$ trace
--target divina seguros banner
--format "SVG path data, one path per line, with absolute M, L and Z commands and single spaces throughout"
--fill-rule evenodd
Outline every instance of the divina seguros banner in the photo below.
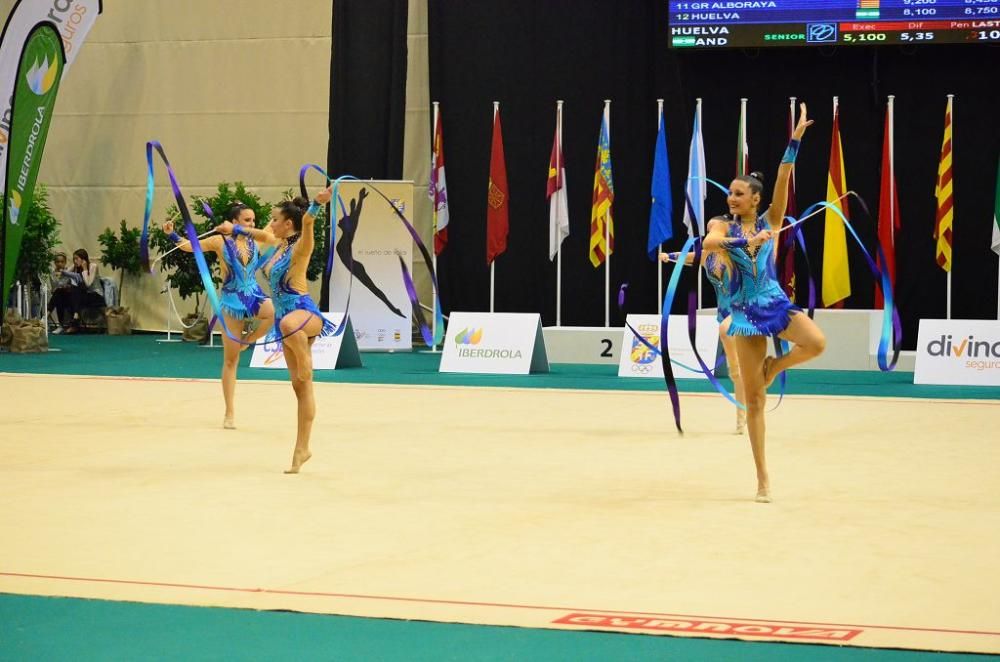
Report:
M 6 308 L 6 300 L 12 285 L 24 230 L 21 212 L 30 207 L 55 102 L 62 78 L 75 59 L 86 37 L 102 10 L 101 0 L 18 0 L 7 17 L 0 40 L 0 184 L 4 202 L 0 219 L 0 259 L 2 263 L 2 284 L 0 290 L 0 316 Z

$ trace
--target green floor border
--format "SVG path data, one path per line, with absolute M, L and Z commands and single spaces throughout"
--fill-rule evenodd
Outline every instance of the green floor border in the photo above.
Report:
M 185 606 L 0 594 L 0 660 L 229 660 L 315 660 L 362 661 L 385 660 L 430 661 L 571 660 L 575 662 L 631 660 L 712 661 L 873 662 L 958 662 L 984 659 L 979 655 L 780 643 L 455 624 L 270 611 Z
M 218 378 L 221 362 L 221 348 L 210 348 L 191 343 L 159 344 L 162 334 L 140 334 L 128 336 L 85 335 L 51 337 L 52 347 L 58 350 L 44 354 L 0 354 L 0 372 L 160 378 Z M 645 391 L 664 391 L 663 381 L 656 379 L 618 378 L 616 365 L 552 364 L 550 373 L 524 376 L 451 374 L 437 372 L 441 355 L 423 351 L 388 353 L 371 352 L 362 354 L 363 368 L 314 372 L 316 382 L 458 386 L 477 386 Z M 793 395 L 821 395 L 1000 400 L 1000 388 L 914 385 L 912 372 L 794 370 L 789 372 L 787 393 Z M 287 380 L 287 371 L 249 368 L 250 352 L 245 352 L 241 358 L 240 379 Z M 680 380 L 679 386 L 682 392 L 712 392 L 711 386 L 703 380 Z

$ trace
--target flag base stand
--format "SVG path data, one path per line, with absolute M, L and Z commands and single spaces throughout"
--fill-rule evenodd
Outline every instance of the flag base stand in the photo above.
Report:
M 607 365 L 618 365 L 623 327 L 550 326 L 543 329 L 544 336 L 549 358 L 553 363 L 569 363 Z

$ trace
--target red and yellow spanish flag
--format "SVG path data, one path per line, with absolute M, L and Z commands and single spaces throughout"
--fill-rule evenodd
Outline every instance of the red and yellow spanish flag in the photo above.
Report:
M 607 256 L 614 252 L 614 229 L 612 211 L 614 197 L 609 135 L 610 103 L 606 101 L 599 137 L 594 179 L 590 233 L 590 260 L 595 268 L 604 263 Z
M 828 208 L 825 213 L 824 243 L 822 273 L 822 298 L 824 306 L 829 307 L 845 300 L 851 293 L 850 277 L 845 226 L 839 216 Z M 833 126 L 826 201 L 842 210 L 845 217 L 849 218 L 847 199 L 840 199 L 847 191 L 845 168 L 839 126 L 839 99 L 834 96 Z
M 953 213 L 952 129 L 953 95 L 948 95 L 945 119 L 944 135 L 935 190 L 935 196 L 937 200 L 937 210 L 934 237 L 937 241 L 936 248 L 936 262 L 945 272 L 950 272 L 952 267 Z

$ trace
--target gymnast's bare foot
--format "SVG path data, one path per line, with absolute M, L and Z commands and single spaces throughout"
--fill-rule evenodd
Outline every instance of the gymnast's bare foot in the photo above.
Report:
M 745 410 L 737 409 L 736 434 L 740 435 L 744 433 L 746 425 L 746 414 Z
M 766 388 L 771 386 L 777 376 L 776 372 L 772 373 L 773 365 L 776 360 L 774 357 L 768 356 L 764 358 L 763 371 L 763 375 Z
M 298 474 L 301 466 L 307 462 L 312 456 L 311 452 L 307 449 L 302 450 L 296 449 L 293 454 L 292 466 L 283 472 L 286 474 Z

